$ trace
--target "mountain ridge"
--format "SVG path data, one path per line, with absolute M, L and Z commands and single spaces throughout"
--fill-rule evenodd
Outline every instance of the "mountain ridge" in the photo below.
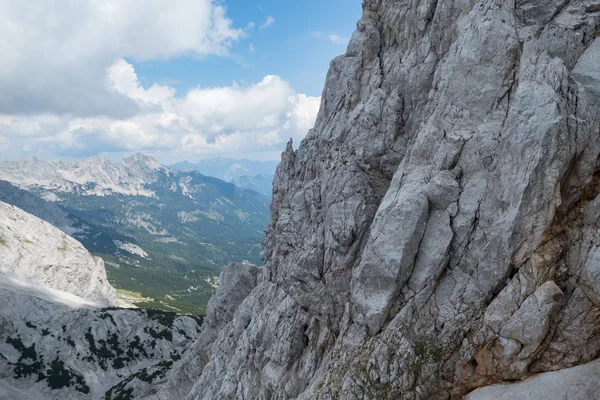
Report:
M 246 279 L 248 297 L 232 304 L 234 317 L 208 322 L 202 331 L 218 330 L 208 343 L 185 355 L 153 400 L 181 393 L 187 399 L 241 398 L 306 399 L 459 399 L 482 400 L 505 394 L 505 398 L 547 399 L 559 394 L 543 383 L 560 377 L 560 392 L 569 400 L 585 400 L 600 392 L 598 379 L 577 379 L 577 374 L 595 374 L 600 346 L 598 332 L 600 236 L 600 139 L 600 63 L 600 3 L 596 1 L 424 1 L 375 0 L 362 2 L 363 14 L 344 54 L 331 62 L 315 126 L 295 151 L 290 142 L 275 175 L 270 223 L 263 244 L 261 280 Z M 239 280 L 248 273 L 240 267 Z
M 231 182 L 237 178 L 244 176 L 250 176 L 265 175 L 270 176 L 274 175 L 277 165 L 280 161 L 258 161 L 250 160 L 245 158 L 241 159 L 235 159 L 220 157 L 217 158 L 204 159 L 194 163 L 188 161 L 184 161 L 170 165 L 170 168 L 181 170 L 195 170 L 208 176 L 213 176 L 226 181 Z
M 137 293 L 137 297 L 153 299 L 154 306 L 166 309 L 170 307 L 185 313 L 201 313 L 214 290 L 212 282 L 217 279 L 221 266 L 230 262 L 248 260 L 258 263 L 264 227 L 268 222 L 268 198 L 253 191 L 245 190 L 213 177 L 207 177 L 195 171 L 183 172 L 163 167 L 152 158 L 141 154 L 136 154 L 117 163 L 95 157 L 68 163 L 33 159 L 0 163 L 0 176 L 13 182 L 0 182 L 0 199 L 28 210 L 52 223 L 84 244 L 94 255 L 102 257 L 107 264 L 110 279 L 119 289 Z

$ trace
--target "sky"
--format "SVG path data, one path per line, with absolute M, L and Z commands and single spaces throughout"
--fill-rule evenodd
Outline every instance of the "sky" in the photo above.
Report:
M 163 163 L 218 157 L 246 158 L 258 160 L 277 160 L 290 136 L 297 145 L 314 124 L 329 63 L 336 56 L 344 53 L 361 13 L 361 0 L 306 0 L 302 1 L 194 0 L 2 0 L 0 4 L 0 137 L 0 159 L 10 160 L 34 156 L 44 159 L 69 160 L 98 155 L 117 160 L 136 152 L 147 153 Z

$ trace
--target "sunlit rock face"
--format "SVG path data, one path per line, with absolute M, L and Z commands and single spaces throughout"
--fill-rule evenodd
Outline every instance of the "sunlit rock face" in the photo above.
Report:
M 47 288 L 54 289 L 72 294 L 102 306 L 109 306 L 114 305 L 116 297 L 115 289 L 109 284 L 103 262 L 100 258 L 94 257 L 77 241 L 63 232 L 46 222 L 14 206 L 0 202 L 0 273 L 15 278 Z
M 542 398 L 555 395 L 572 400 L 595 398 L 600 388 L 595 362 L 600 350 L 600 233 L 600 37 L 600 0 L 562 1 L 378 0 L 363 2 L 363 15 L 344 55 L 332 61 L 317 123 L 295 152 L 290 142 L 277 170 L 261 268 L 246 263 L 227 266 L 199 337 L 182 358 L 161 369 L 158 382 L 137 376 L 117 384 L 112 392 L 153 399 L 435 399 Z M 12 352 L 11 364 L 23 356 Z
M 149 384 L 163 379 L 172 366 L 197 338 L 201 319 L 149 310 L 124 310 L 114 308 L 115 290 L 107 281 L 103 262 L 89 254 L 80 243 L 51 225 L 16 207 L 0 202 L 0 316 L 0 399 L 18 400 L 127 398 L 128 383 L 141 378 Z
M 226 324 L 222 322 L 212 342 L 186 356 L 190 368 L 173 373 L 157 398 L 168 398 L 174 387 L 190 399 L 238 398 L 277 399 L 405 399 L 460 398 L 477 388 L 590 363 L 600 351 L 599 296 L 600 136 L 600 1 L 563 1 L 381 0 L 363 2 L 363 14 L 345 54 L 332 61 L 317 123 L 295 152 L 289 144 L 278 169 L 263 253 L 264 275 Z M 511 388 L 511 393 L 527 389 L 528 385 Z M 569 399 L 589 398 L 573 393 Z M 587 382 L 593 392 L 599 383 Z

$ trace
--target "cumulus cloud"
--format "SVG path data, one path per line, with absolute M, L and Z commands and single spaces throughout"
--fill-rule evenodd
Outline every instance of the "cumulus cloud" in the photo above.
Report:
M 112 64 L 106 71 L 105 81 L 108 88 L 133 102 L 143 111 L 128 118 L 117 119 L 109 116 L 75 117 L 44 114 L 33 117 L 19 116 L 0 117 L 0 140 L 10 138 L 9 152 L 14 156 L 35 155 L 46 158 L 56 156 L 82 157 L 103 152 L 144 152 L 172 160 L 223 155 L 240 157 L 250 154 L 265 158 L 278 154 L 288 138 L 301 139 L 314 124 L 321 98 L 299 94 L 282 78 L 270 74 L 256 84 L 242 86 L 234 83 L 230 86 L 192 89 L 184 97 L 177 97 L 174 89 L 166 85 L 154 84 L 146 90 L 140 83 L 132 65 L 121 59 Z
M 177 160 L 188 156 L 207 157 L 216 155 L 243 156 L 252 153 L 269 158 L 278 153 L 289 137 L 301 139 L 314 123 L 320 99 L 299 94 L 279 76 L 267 76 L 258 83 L 217 87 L 200 87 L 178 94 L 167 80 L 143 86 L 128 59 L 144 61 L 189 55 L 227 55 L 232 43 L 247 35 L 256 25 L 250 22 L 243 30 L 235 28 L 220 0 L 178 0 L 175 6 L 171 0 L 92 0 L 86 1 L 6 0 L 0 2 L 0 119 L 0 158 L 17 158 L 34 155 L 44 158 L 77 158 L 101 153 L 124 154 L 140 151 Z M 276 21 L 268 16 L 260 28 L 265 29 Z
M 178 0 L 176 6 L 170 0 L 101 0 L 58 2 L 43 0 L 8 0 L 0 2 L 0 52 L 2 59 L 0 66 L 0 114 L 26 114 L 47 112 L 82 116 L 101 115 L 120 117 L 131 115 L 137 110 L 136 104 L 129 98 L 106 88 L 104 78 L 106 69 L 119 58 L 129 58 L 141 61 L 179 56 L 190 53 L 201 55 L 212 54 L 227 54 L 230 44 L 244 35 L 244 30 L 234 28 L 231 20 L 227 18 L 224 7 L 214 0 Z

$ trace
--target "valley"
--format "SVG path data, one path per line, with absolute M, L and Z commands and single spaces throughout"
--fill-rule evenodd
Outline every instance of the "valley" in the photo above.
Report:
M 214 293 L 221 267 L 231 262 L 247 260 L 256 263 L 260 263 L 260 247 L 264 227 L 269 221 L 269 199 L 252 190 L 245 190 L 216 178 L 205 176 L 196 171 L 179 171 L 163 167 L 150 157 L 138 154 L 117 163 L 97 158 L 68 163 L 58 162 L 47 162 L 36 159 L 0 163 L 0 200 L 21 208 L 49 222 L 78 240 L 93 254 L 104 259 L 110 281 L 128 301 L 140 306 L 185 314 L 204 314 L 207 301 Z

